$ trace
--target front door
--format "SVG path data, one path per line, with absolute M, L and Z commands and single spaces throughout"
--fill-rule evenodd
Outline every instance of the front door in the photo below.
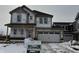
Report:
M 26 30 L 26 37 L 30 37 L 28 36 L 32 37 L 32 30 Z

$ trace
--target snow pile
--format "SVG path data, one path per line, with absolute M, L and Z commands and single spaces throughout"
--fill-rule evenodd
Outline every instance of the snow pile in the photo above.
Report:
M 78 42 L 74 40 L 72 41 L 72 45 L 71 45 L 71 41 L 62 43 L 60 45 L 62 45 L 64 47 L 72 51 L 73 53 L 79 53 L 79 45 L 73 45 L 79 43 Z M 75 49 L 72 49 L 75 48 Z M 77 49 L 77 50 L 76 50 Z
M 79 52 L 79 51 L 77 51 L 72 48 L 71 42 L 72 41 L 60 43 L 51 44 L 53 43 L 49 44 L 52 48 L 54 50 L 58 53 L 75 53 Z M 75 47 L 79 48 L 79 46 L 77 47 L 76 45 Z M 75 43 L 75 41 L 72 42 L 73 43 Z
M 75 48 L 79 50 L 79 46 L 77 44 L 76 46 L 72 46 L 70 47 Z
M 62 46 L 58 43 L 59 44 L 49 44 L 52 48 L 52 49 L 58 53 L 69 53 L 70 51 L 66 49 L 66 48 Z

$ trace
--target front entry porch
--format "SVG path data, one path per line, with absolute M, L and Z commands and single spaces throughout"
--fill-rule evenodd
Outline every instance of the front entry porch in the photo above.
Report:
M 24 42 L 24 39 L 29 37 L 29 36 L 34 39 L 36 37 L 34 35 L 35 33 L 33 28 L 27 28 L 29 29 L 25 28 L 24 29 L 23 34 L 19 32 L 19 29 L 22 29 L 20 28 L 18 28 L 18 33 L 14 35 L 15 34 L 10 34 L 10 38 L 9 38 L 11 42 Z
M 19 41 L 20 40 L 25 41 L 23 39 L 28 37 L 29 36 L 33 38 L 33 40 L 36 36 L 36 29 L 34 25 L 32 24 L 20 24 L 22 25 L 18 24 L 8 24 L 6 25 L 7 27 L 6 38 L 5 41 L 9 40 L 12 41 Z M 10 33 L 11 31 L 10 35 L 10 38 L 7 37 L 8 35 L 8 28 L 12 28 L 11 29 Z M 20 29 L 23 29 L 23 33 L 21 32 L 22 30 Z M 15 30 L 16 28 L 15 32 L 16 31 L 14 34 L 14 28 Z

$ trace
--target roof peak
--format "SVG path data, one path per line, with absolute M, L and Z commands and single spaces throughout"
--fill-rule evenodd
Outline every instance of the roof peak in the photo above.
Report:
M 21 9 L 25 8 L 31 11 L 33 11 L 25 5 L 21 5 L 23 6 L 19 6 L 8 13 L 10 13 L 10 14 L 14 12 L 16 10 L 20 8 L 23 8 Z

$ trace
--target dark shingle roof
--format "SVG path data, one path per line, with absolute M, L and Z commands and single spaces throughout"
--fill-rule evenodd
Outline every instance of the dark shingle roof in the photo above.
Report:
M 53 24 L 72 24 L 74 22 L 53 22 Z
M 53 17 L 54 16 L 43 12 L 42 12 L 35 10 L 33 10 L 33 14 L 34 13 L 37 15 L 42 15 L 49 16 Z

